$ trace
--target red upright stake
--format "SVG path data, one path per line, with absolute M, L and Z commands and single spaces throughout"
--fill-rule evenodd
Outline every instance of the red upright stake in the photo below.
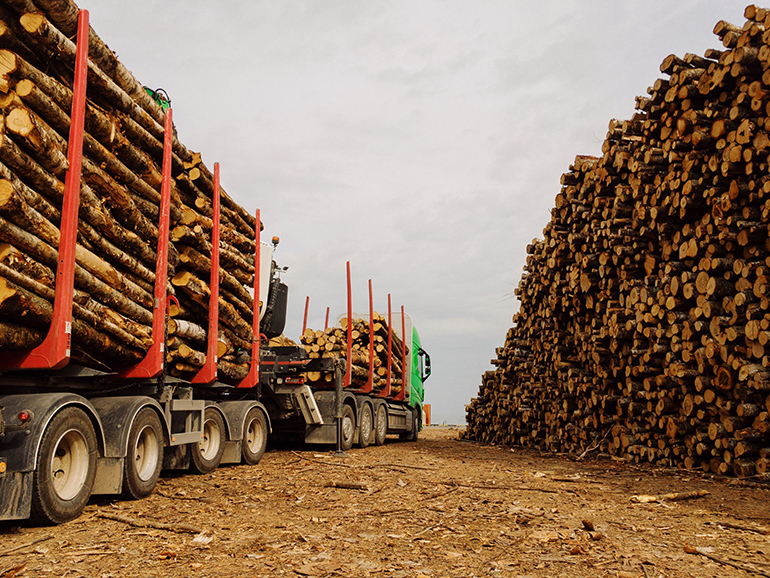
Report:
M 236 386 L 239 388 L 251 388 L 256 386 L 259 382 L 260 344 L 261 346 L 260 329 L 260 317 L 261 313 L 260 302 L 260 296 L 261 278 L 260 274 L 261 260 L 261 253 L 260 249 L 261 239 L 260 233 L 261 225 L 260 211 L 256 210 L 256 220 L 255 245 L 256 245 L 255 258 L 254 291 L 253 316 L 253 335 L 250 370 L 246 377 Z
M 164 349 L 166 337 L 166 317 L 168 301 L 167 283 L 168 273 L 168 253 L 170 229 L 170 197 L 172 161 L 173 128 L 172 111 L 170 107 L 166 112 L 165 118 L 163 160 L 162 167 L 163 172 L 161 188 L 161 196 L 154 294 L 154 305 L 152 329 L 152 345 L 143 359 L 138 363 L 119 372 L 119 377 L 126 378 L 144 378 L 148 379 L 156 377 L 162 373 L 164 364 Z
M 368 350 L 369 354 L 369 359 L 368 378 L 367 383 L 359 390 L 364 393 L 368 393 L 372 391 L 373 387 L 374 363 L 374 328 L 372 288 L 372 282 L 370 278 L 368 285 L 369 287 L 369 311 L 370 315 L 369 330 L 369 346 Z
M 304 313 L 303 323 L 302 334 L 304 335 L 305 332 L 307 328 L 307 322 L 309 307 L 309 302 L 310 298 L 308 295 L 306 298 Z
M 402 334 L 402 383 L 400 392 L 394 397 L 394 400 L 404 400 L 406 391 L 407 379 L 406 381 L 407 369 L 407 365 L 406 361 L 407 357 L 407 346 L 406 348 L 407 339 L 405 333 L 405 315 L 404 306 L 401 306 Z
M 392 318 L 391 299 L 391 295 L 388 293 L 388 342 L 387 365 L 387 374 L 386 385 L 380 394 L 380 397 L 389 397 L 391 394 L 392 370 Z
M 347 347 L 346 372 L 343 384 L 343 387 L 347 387 L 351 385 L 352 379 L 352 297 L 351 276 L 350 263 L 348 260 L 347 265 Z
M 82 152 L 87 83 L 89 32 L 89 12 L 81 9 L 79 15 L 70 131 L 68 146 L 68 159 L 69 167 L 66 174 L 61 217 L 59 248 L 54 301 L 51 326 L 45 339 L 40 345 L 26 352 L 9 352 L 0 356 L 0 369 L 60 369 L 69 363 L 71 352 L 71 328 L 74 292 L 74 277 L 76 262 L 76 249 L 81 179 Z
M 220 228 L 220 178 L 219 163 L 214 163 L 214 172 L 213 214 L 211 271 L 208 334 L 208 342 L 206 360 L 203 366 L 192 379 L 192 383 L 213 383 L 217 378 L 217 358 L 219 303 L 219 250 Z
M 328 306 L 326 309 L 326 313 L 324 326 L 324 330 L 325 332 L 328 328 L 329 317 L 330 309 Z

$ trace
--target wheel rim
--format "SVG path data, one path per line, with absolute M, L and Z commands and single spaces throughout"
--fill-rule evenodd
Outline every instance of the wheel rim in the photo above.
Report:
M 386 421 L 386 417 L 384 409 L 382 407 L 377 410 L 376 427 L 377 431 L 380 437 L 384 437 L 386 434 L 387 425 Z
M 214 459 L 217 455 L 221 441 L 221 433 L 217 423 L 213 419 L 205 420 L 203 431 L 203 438 L 199 444 L 199 448 L 203 459 L 208 461 Z
M 87 441 L 81 432 L 75 429 L 70 429 L 63 433 L 57 442 L 53 454 L 50 466 L 51 476 L 54 490 L 59 498 L 63 500 L 71 500 L 78 495 L 86 481 L 89 469 L 89 454 Z
M 354 432 L 354 423 L 352 419 L 348 416 L 344 416 L 342 425 L 343 431 L 343 435 L 346 440 L 352 439 Z
M 155 472 L 160 457 L 159 442 L 155 429 L 147 424 L 139 433 L 134 450 L 135 471 L 137 475 L 142 481 L 146 481 L 152 478 Z
M 367 439 L 370 437 L 372 428 L 372 421 L 371 410 L 365 409 L 363 412 L 361 420 L 361 436 Z
M 255 418 L 249 422 L 245 438 L 246 445 L 251 453 L 257 453 L 262 446 L 264 433 L 262 425 L 259 419 Z

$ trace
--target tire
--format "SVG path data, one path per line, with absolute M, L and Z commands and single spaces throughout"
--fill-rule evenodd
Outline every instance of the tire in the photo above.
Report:
M 225 428 L 224 421 L 218 410 L 212 407 L 205 408 L 203 428 L 203 439 L 196 444 L 192 444 L 192 467 L 193 471 L 202 474 L 213 472 L 218 466 L 221 460 L 224 449 L 225 435 Z
M 242 446 L 242 454 L 243 462 L 249 465 L 255 465 L 259 463 L 266 449 L 268 431 L 266 419 L 264 414 L 259 407 L 254 407 L 247 413 L 244 423 Z
M 351 449 L 355 438 L 356 424 L 354 410 L 347 404 L 343 406 L 342 421 L 342 450 L 347 451 Z
M 376 411 L 374 429 L 374 445 L 381 446 L 385 444 L 388 426 L 387 410 L 385 404 L 380 404 Z
M 151 494 L 155 487 L 162 467 L 164 442 L 163 430 L 160 419 L 155 411 L 148 406 L 139 411 L 131 425 L 124 468 L 123 489 L 123 496 L 132 499 L 141 499 Z
M 411 441 L 415 442 L 418 440 L 419 432 L 421 428 L 421 418 L 419 415 L 419 411 L 415 411 L 414 419 L 413 424 L 413 432 L 412 436 Z
M 93 488 L 96 473 L 97 441 L 93 425 L 86 413 L 78 407 L 66 407 L 55 415 L 48 425 L 41 439 L 37 465 L 33 478 L 31 517 L 37 522 L 47 524 L 59 524 L 72 520 L 81 514 L 89 499 Z
M 372 441 L 373 426 L 372 410 L 370 404 L 364 404 L 361 414 L 359 429 L 359 447 L 364 448 L 370 445 Z

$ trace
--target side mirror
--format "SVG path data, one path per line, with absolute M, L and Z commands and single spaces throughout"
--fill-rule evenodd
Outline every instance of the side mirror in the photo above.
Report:
M 421 364 L 422 368 L 422 373 L 421 377 L 424 382 L 431 374 L 431 363 L 429 354 L 424 350 L 420 347 L 418 354 L 422 362 Z

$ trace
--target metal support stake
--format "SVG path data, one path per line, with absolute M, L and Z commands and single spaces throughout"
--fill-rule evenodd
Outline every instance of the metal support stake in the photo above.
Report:
M 335 388 L 336 420 L 336 448 L 335 457 L 346 457 L 347 455 L 342 449 L 343 429 L 342 425 L 343 417 L 343 405 L 342 401 L 343 395 L 343 366 L 346 365 L 344 360 L 336 359 L 334 362 Z
M 253 335 L 252 342 L 251 361 L 249 373 L 236 387 L 241 388 L 253 388 L 259 384 L 260 374 L 260 348 L 261 344 L 260 325 L 260 321 L 261 309 L 260 305 L 261 283 L 261 214 L 259 208 L 256 212 L 255 251 L 254 297 L 253 304 L 253 322 L 252 329 Z M 257 399 L 261 396 L 261 391 L 258 391 Z
M 352 379 L 352 306 L 352 297 L 351 274 L 350 263 L 348 260 L 347 265 L 347 352 L 347 368 L 343 387 L 347 387 L 351 385 Z
M 380 394 L 380 397 L 388 397 L 391 395 L 392 373 L 392 315 L 391 294 L 388 294 L 388 342 L 387 365 L 387 374 L 386 385 Z
M 368 282 L 369 296 L 369 346 L 368 350 L 369 356 L 368 380 L 365 386 L 359 391 L 366 393 L 371 392 L 373 388 L 374 372 L 374 328 L 373 305 L 372 281 L 370 278 Z
M 211 262 L 210 295 L 206 361 L 197 374 L 191 379 L 191 383 L 213 383 L 217 378 L 217 360 L 219 303 L 220 261 L 219 257 L 220 223 L 220 178 L 219 163 L 214 163 L 214 191 L 212 200 L 213 208 L 213 224 L 211 236 L 212 251 Z
M 402 338 L 402 384 L 401 389 L 394 399 L 398 401 L 408 399 L 405 397 L 407 382 L 407 346 L 406 348 L 407 339 L 405 331 L 405 314 L 404 307 L 402 304 L 401 309 L 401 326 L 402 330 L 401 334 Z M 408 354 L 411 355 L 411 350 Z
M 166 320 L 168 301 L 167 281 L 168 271 L 168 253 L 170 229 L 170 193 L 171 185 L 173 129 L 172 108 L 166 110 L 165 120 L 160 212 L 159 218 L 153 317 L 152 328 L 152 344 L 145 356 L 140 362 L 124 369 L 119 372 L 119 378 L 153 378 L 161 375 L 164 367 L 164 354 L 167 324 Z

